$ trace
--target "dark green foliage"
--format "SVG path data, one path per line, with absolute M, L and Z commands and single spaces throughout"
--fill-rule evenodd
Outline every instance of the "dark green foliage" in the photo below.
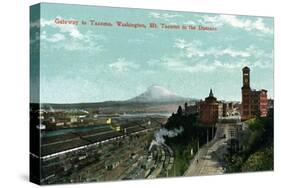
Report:
M 254 153 L 248 158 L 242 166 L 242 172 L 255 171 L 262 171 L 273 170 L 273 147 L 271 146 L 272 147 L 265 148 Z
M 212 132 L 212 128 L 206 127 L 198 126 L 197 119 L 198 114 L 194 114 L 186 115 L 183 112 L 181 105 L 179 107 L 176 114 L 173 113 L 171 117 L 168 120 L 165 126 L 166 129 L 171 130 L 182 127 L 184 129 L 182 133 L 176 136 L 171 138 L 165 137 L 166 143 L 174 150 L 175 154 L 175 162 L 174 166 L 169 173 L 172 177 L 173 175 L 178 176 L 182 176 L 185 171 L 188 167 L 190 161 L 196 153 L 198 149 L 198 142 L 200 146 L 204 145 L 207 141 L 207 131 L 209 135 L 209 140 L 211 140 Z M 191 150 L 193 152 L 193 156 L 192 154 Z
M 231 153 L 225 157 L 228 164 L 227 167 L 227 172 L 241 172 L 260 171 L 273 170 L 273 113 L 270 113 L 268 117 L 264 118 L 260 117 L 247 121 L 248 126 L 248 130 L 245 138 L 242 144 L 244 149 L 235 153 Z
M 241 167 L 243 163 L 243 159 L 244 160 L 242 155 L 236 154 L 232 154 L 234 155 L 227 155 L 225 156 L 225 160 L 229 162 L 228 163 L 227 169 L 226 167 L 228 173 L 239 172 L 241 172 Z
M 165 126 L 166 129 L 170 130 L 178 128 L 183 127 L 184 131 L 182 133 L 175 137 L 171 138 L 165 138 L 167 144 L 176 144 L 186 146 L 189 144 L 194 142 L 196 145 L 198 140 L 199 140 L 200 146 L 206 144 L 207 132 L 209 133 L 209 140 L 211 140 L 212 132 L 212 128 L 208 127 L 206 127 L 198 126 L 197 121 L 197 114 L 191 114 L 186 116 L 182 114 L 181 110 L 177 110 L 181 113 L 172 114 L 172 115 L 168 120 Z
M 183 114 L 183 111 L 181 106 L 179 106 L 177 111 L 177 115 L 180 116 L 184 115 Z

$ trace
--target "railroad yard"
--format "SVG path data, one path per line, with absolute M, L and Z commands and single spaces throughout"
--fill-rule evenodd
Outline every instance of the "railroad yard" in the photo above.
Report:
M 150 145 L 154 137 L 154 132 L 158 130 L 166 121 L 166 117 L 158 115 L 134 115 L 123 117 L 109 117 L 105 124 L 96 125 L 59 130 L 46 131 L 41 134 L 41 145 L 42 178 L 41 181 L 44 184 L 78 182 L 84 181 L 86 182 L 95 181 L 135 179 L 154 178 L 168 176 L 168 171 L 173 167 L 174 155 L 170 147 L 164 144 L 158 144 Z

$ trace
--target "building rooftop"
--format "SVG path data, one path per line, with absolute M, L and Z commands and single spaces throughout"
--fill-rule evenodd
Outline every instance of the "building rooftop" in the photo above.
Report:
M 245 71 L 243 70 L 250 70 L 250 68 L 246 66 L 241 70 Z
M 206 101 L 210 102 L 217 101 L 217 98 L 215 97 L 214 96 L 212 89 L 210 89 L 209 96 L 205 98 L 205 102 Z

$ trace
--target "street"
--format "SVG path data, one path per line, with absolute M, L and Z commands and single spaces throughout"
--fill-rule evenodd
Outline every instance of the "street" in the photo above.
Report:
M 227 151 L 227 143 L 226 145 L 227 140 L 236 137 L 236 139 L 239 131 L 240 131 L 241 125 L 239 119 L 233 118 L 226 118 L 221 121 L 221 122 L 217 124 L 217 129 L 215 137 L 208 143 L 199 149 L 198 153 L 196 154 L 189 167 L 184 174 L 184 176 L 190 176 L 209 175 L 222 174 L 224 173 L 223 166 L 223 155 L 228 152 Z
M 219 147 L 224 146 L 225 139 L 215 139 L 210 142 L 201 148 L 198 153 L 195 157 L 194 159 L 191 163 L 188 169 L 184 174 L 184 176 L 191 176 L 206 175 L 223 174 L 223 169 L 222 164 L 218 161 L 220 161 L 220 157 L 223 154 L 221 150 L 218 150 Z M 226 144 L 225 146 L 225 152 L 226 150 Z

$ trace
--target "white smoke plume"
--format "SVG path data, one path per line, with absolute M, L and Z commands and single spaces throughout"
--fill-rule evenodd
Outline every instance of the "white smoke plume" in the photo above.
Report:
M 150 152 L 152 148 L 154 145 L 159 145 L 159 143 L 158 143 L 154 140 L 153 139 L 150 145 L 149 150 Z
M 153 139 L 150 145 L 149 150 L 150 151 L 153 146 L 156 145 L 163 144 L 165 143 L 165 139 L 164 136 L 166 136 L 170 138 L 174 137 L 183 132 L 183 127 L 179 127 L 181 128 L 177 128 L 172 130 L 167 130 L 166 128 L 162 128 L 160 129 L 156 132 L 155 133 L 154 135 L 155 137 L 154 141 Z

